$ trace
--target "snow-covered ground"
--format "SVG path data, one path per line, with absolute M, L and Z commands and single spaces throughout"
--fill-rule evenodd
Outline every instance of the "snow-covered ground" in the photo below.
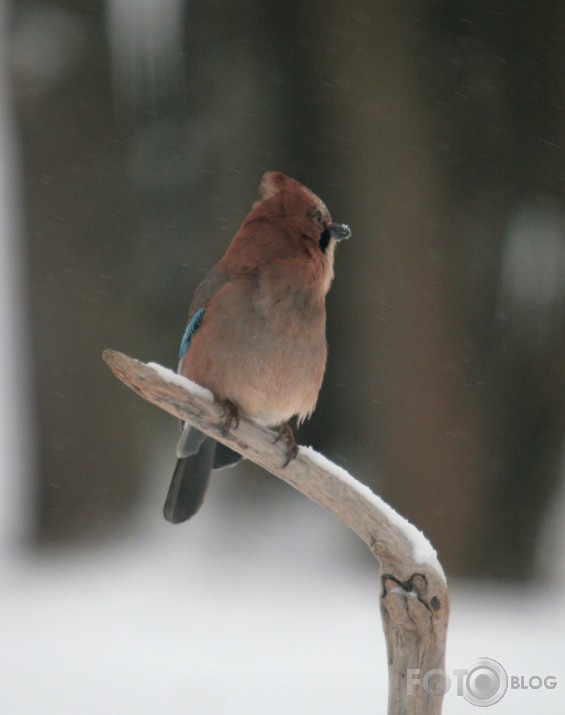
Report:
M 0 715 L 162 715 L 258 714 L 357 715 L 386 712 L 387 690 L 386 655 L 379 610 L 379 583 L 377 563 L 365 558 L 343 526 L 317 506 L 298 496 L 287 498 L 286 520 L 273 519 L 268 509 L 224 511 L 226 481 L 216 478 L 202 512 L 188 525 L 173 527 L 160 518 L 159 505 L 151 499 L 150 510 L 138 515 L 119 544 L 9 561 L 3 571 L 1 587 Z M 478 658 L 487 656 L 500 662 L 511 677 L 557 676 L 557 688 L 510 689 L 492 711 L 498 715 L 562 714 L 565 677 L 565 605 L 557 586 L 524 592 L 514 587 L 451 583 L 452 614 L 448 644 L 448 674 Z M 478 710 L 455 692 L 455 682 L 445 701 L 444 713 L 472 713 Z

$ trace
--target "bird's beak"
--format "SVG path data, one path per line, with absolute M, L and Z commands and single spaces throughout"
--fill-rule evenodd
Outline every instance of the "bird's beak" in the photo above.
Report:
M 351 235 L 351 231 L 349 227 L 345 224 L 341 224 L 333 223 L 329 228 L 330 235 L 337 241 L 340 241 L 349 238 Z

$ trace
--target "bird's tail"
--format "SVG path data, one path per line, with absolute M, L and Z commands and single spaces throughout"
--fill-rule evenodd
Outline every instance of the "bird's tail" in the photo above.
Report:
M 180 523 L 192 517 L 199 509 L 204 499 L 215 457 L 216 443 L 212 438 L 205 438 L 196 453 L 190 456 L 178 459 L 166 499 L 164 507 L 164 516 L 171 523 Z

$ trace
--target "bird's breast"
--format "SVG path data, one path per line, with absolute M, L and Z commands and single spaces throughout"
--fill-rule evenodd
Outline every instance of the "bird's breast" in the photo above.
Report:
M 309 416 L 314 409 L 324 374 L 327 354 L 325 331 L 325 298 L 305 271 L 297 279 L 285 272 L 267 271 L 260 274 L 229 282 L 217 293 L 207 309 L 201 327 L 193 338 L 182 372 L 198 383 L 212 390 L 219 399 L 231 399 L 249 417 L 265 425 L 277 425 L 297 415 L 300 421 Z

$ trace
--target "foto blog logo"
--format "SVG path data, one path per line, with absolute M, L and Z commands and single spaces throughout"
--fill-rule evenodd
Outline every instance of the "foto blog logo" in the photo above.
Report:
M 474 660 L 465 669 L 454 669 L 451 676 L 445 671 L 436 668 L 427 672 L 422 676 L 420 669 L 407 669 L 407 695 L 412 695 L 416 687 L 423 687 L 428 694 L 439 696 L 445 695 L 451 688 L 454 680 L 457 695 L 465 698 L 469 703 L 481 707 L 486 707 L 496 704 L 503 698 L 509 687 L 513 689 L 525 690 L 554 689 L 557 685 L 557 678 L 550 675 L 543 677 L 537 675 L 529 676 L 509 676 L 503 666 L 496 660 L 484 657 Z

